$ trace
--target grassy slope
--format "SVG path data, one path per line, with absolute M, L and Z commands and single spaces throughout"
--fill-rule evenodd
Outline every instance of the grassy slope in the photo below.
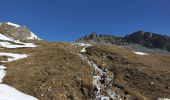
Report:
M 79 100 L 84 99 L 86 100 L 90 98 L 90 94 L 92 90 L 92 73 L 93 69 L 84 62 L 80 58 L 77 54 L 82 48 L 74 46 L 69 43 L 51 43 L 43 41 L 33 41 L 39 46 L 36 48 L 9 49 L 0 49 L 0 52 L 4 52 L 23 53 L 31 55 L 27 58 L 5 64 L 7 67 L 7 74 L 4 80 L 4 82 L 26 93 L 34 96 L 42 100 L 62 100 L 73 99 Z M 148 100 L 152 99 L 156 99 L 160 97 L 170 97 L 170 62 L 170 55 L 156 55 L 142 56 L 134 54 L 130 51 L 113 46 L 96 46 L 87 48 L 87 52 L 85 55 L 98 64 L 107 68 L 115 73 L 116 82 L 117 88 L 118 86 L 117 93 L 123 97 L 140 100 L 144 99 Z M 1 57 L 0 59 L 6 59 L 5 57 Z M 126 96 L 131 94 L 131 97 Z
M 92 85 L 91 67 L 89 66 L 77 56 L 76 52 L 76 48 L 70 44 L 66 43 L 55 43 L 41 42 L 33 41 L 40 46 L 36 47 L 38 48 L 33 48 L 11 49 L 1 49 L 0 51 L 3 52 L 23 53 L 31 55 L 27 58 L 23 59 L 5 64 L 7 67 L 7 74 L 4 80 L 4 83 L 8 84 L 18 89 L 23 92 L 31 95 L 36 97 L 41 100 L 65 100 L 69 98 L 82 99 L 86 99 L 90 97 L 89 93 L 91 93 Z
M 122 95 L 122 99 L 124 97 L 126 98 L 142 100 L 142 99 L 149 100 L 153 99 L 154 100 L 158 99 L 160 97 L 164 98 L 165 97 L 170 98 L 170 55 L 163 55 L 159 54 L 155 55 L 152 54 L 147 56 L 143 56 L 137 55 L 125 49 L 120 48 L 113 46 L 94 46 L 92 47 L 87 48 L 87 56 L 92 59 L 99 65 L 103 66 L 114 72 L 116 74 L 115 79 L 116 77 L 116 82 L 118 89 L 119 87 L 118 92 Z M 129 93 L 132 97 L 128 97 Z

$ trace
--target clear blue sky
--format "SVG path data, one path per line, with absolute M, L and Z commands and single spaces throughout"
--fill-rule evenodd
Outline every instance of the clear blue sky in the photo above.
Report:
M 154 32 L 163 34 L 170 35 L 170 0 L 1 0 L 0 5 L 0 22 L 4 22 L 8 21 L 29 27 L 36 34 L 43 39 L 54 41 L 72 41 L 80 37 L 93 32 L 103 33 L 107 33 L 115 35 L 122 36 L 126 34 L 131 33 L 138 30 L 142 30 Z

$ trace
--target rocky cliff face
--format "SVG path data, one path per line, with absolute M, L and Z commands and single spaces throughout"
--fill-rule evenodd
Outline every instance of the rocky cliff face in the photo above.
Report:
M 170 51 L 170 37 L 162 35 L 160 35 L 155 33 L 140 31 L 136 31 L 138 32 L 135 32 L 131 34 L 124 37 L 120 37 L 109 35 L 102 34 L 98 35 L 94 32 L 91 34 L 81 38 L 76 41 L 77 42 L 93 43 L 96 44 L 112 44 L 122 46 L 126 46 L 128 44 L 138 44 L 145 47 L 153 49 L 157 48 L 160 49 Z
M 137 31 L 137 32 L 131 34 L 125 37 L 125 40 L 129 43 L 134 43 L 139 44 L 146 47 L 150 48 L 154 48 L 152 49 L 157 48 L 162 49 L 170 51 L 170 37 L 161 35 L 154 33 L 141 31 Z
M 4 22 L 6 23 L 1 23 L 0 26 L 0 33 L 12 38 L 18 40 L 23 40 L 34 39 L 38 40 L 39 38 L 32 32 L 27 27 L 18 25 L 10 22 Z
M 121 45 L 125 45 L 126 42 L 124 41 L 123 37 L 118 37 L 105 34 L 101 34 L 97 35 L 98 34 L 94 32 L 89 35 L 83 37 L 75 41 L 78 42 L 90 43 L 97 44 L 110 44 Z

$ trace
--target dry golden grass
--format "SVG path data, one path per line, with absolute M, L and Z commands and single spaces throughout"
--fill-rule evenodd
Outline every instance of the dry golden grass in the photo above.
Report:
M 92 75 L 91 73 L 93 70 L 87 63 L 81 60 L 77 53 L 84 47 L 81 47 L 67 43 L 58 42 L 58 43 L 53 42 L 41 41 L 25 41 L 28 42 L 33 42 L 40 46 L 33 48 L 7 49 L 0 49 L 0 52 L 6 52 L 26 54 L 31 55 L 27 58 L 8 63 L 4 63 L 5 66 L 7 66 L 7 74 L 4 80 L 4 83 L 8 84 L 18 89 L 23 92 L 31 95 L 36 97 L 41 100 L 65 100 L 70 99 L 83 100 L 81 99 L 87 100 L 91 98 L 92 84 Z M 85 54 L 89 59 L 102 66 L 107 68 L 115 73 L 115 81 L 118 88 L 117 90 L 121 97 L 132 100 L 134 99 L 143 100 L 154 100 L 160 97 L 164 98 L 165 97 L 170 98 L 170 55 L 152 54 L 145 56 L 136 55 L 132 51 L 125 49 L 120 48 L 116 46 L 110 46 L 96 45 L 88 48 Z M 0 60 L 8 59 L 5 57 L 0 57 Z M 130 97 L 126 96 L 130 94 Z
M 128 98 L 124 95 L 124 91 L 126 95 L 128 94 L 132 95 L 130 99 L 147 100 L 154 100 L 160 98 L 166 98 L 164 97 L 170 98 L 170 55 L 152 54 L 144 56 L 138 55 L 129 50 L 120 48 L 116 46 L 111 46 L 98 45 L 91 47 L 87 48 L 87 54 L 86 54 L 90 59 L 94 60 L 97 64 L 107 68 L 115 73 L 116 78 L 115 80 L 118 85 L 119 89 L 123 93 L 120 93 L 123 99 L 124 97 Z
M 43 41 L 33 41 L 38 45 L 40 45 L 36 48 L 30 48 L 10 49 L 6 49 L 0 50 L 0 52 L 4 52 L 21 53 L 31 55 L 27 58 L 8 63 L 5 63 L 5 66 L 7 66 L 7 74 L 4 80 L 4 83 L 8 84 L 14 87 L 23 92 L 31 95 L 36 97 L 40 100 L 65 100 L 73 98 L 77 100 L 87 99 L 90 98 L 90 95 L 92 87 L 92 77 L 91 72 L 92 70 L 90 66 L 85 62 L 80 59 L 80 58 L 76 53 L 76 48 L 72 45 L 68 43 L 51 43 Z

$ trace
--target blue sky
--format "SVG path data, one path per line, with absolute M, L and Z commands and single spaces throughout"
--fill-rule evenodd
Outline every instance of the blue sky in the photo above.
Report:
M 53 41 L 73 41 L 78 38 L 82 36 L 86 35 L 92 32 L 102 33 L 106 33 L 114 35 L 121 36 L 131 33 L 138 30 L 142 30 L 154 32 L 159 33 L 166 35 L 170 35 L 170 0 L 1 0 L 0 5 L 0 22 L 4 22 L 8 21 L 22 25 L 26 26 L 29 28 L 41 38 L 46 40 Z

